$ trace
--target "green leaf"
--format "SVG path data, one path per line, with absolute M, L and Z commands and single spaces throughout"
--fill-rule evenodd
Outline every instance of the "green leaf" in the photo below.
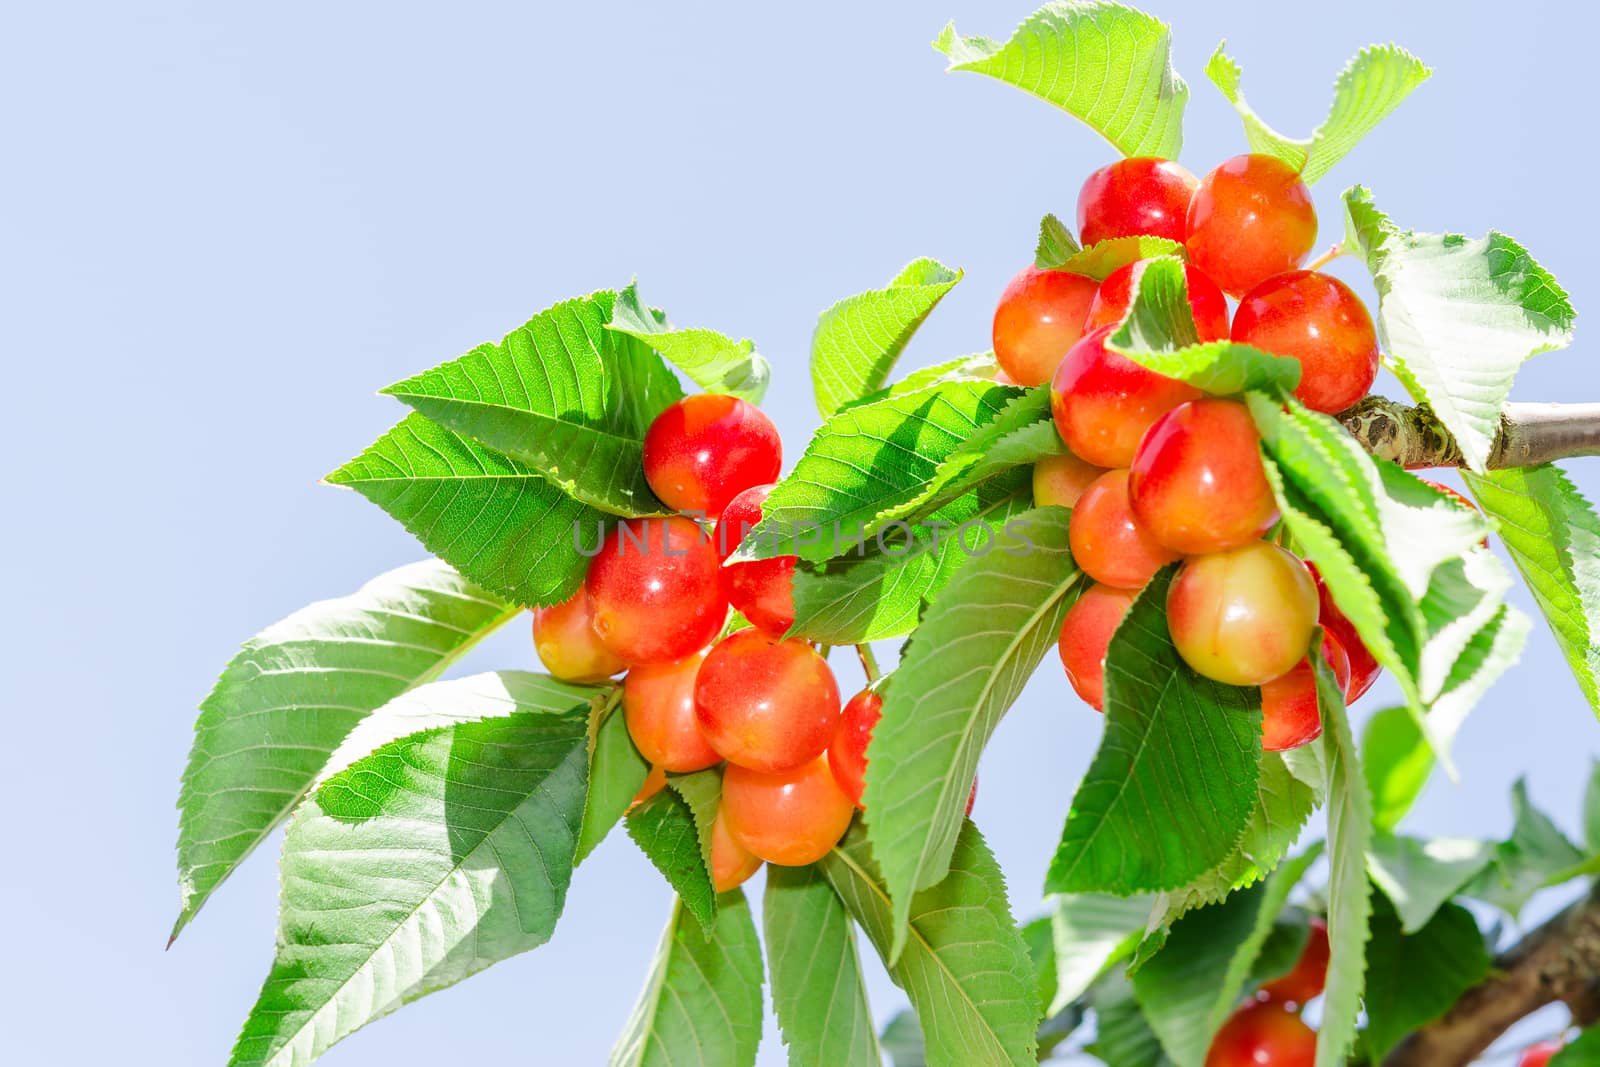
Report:
M 1417 402 L 1426 402 L 1455 438 L 1470 469 L 1483 473 L 1499 426 L 1500 414 L 1518 368 L 1531 356 L 1571 343 L 1576 312 L 1555 279 L 1513 239 L 1493 230 L 1481 239 L 1403 231 L 1375 206 L 1366 188 L 1354 187 L 1345 194 L 1349 248 L 1358 249 L 1372 275 L 1380 297 L 1379 320 L 1391 367 Z
M 816 867 L 768 867 L 764 907 L 764 926 L 774 1005 L 791 1063 L 878 1067 L 882 1061 L 863 982 L 854 931 L 842 901 Z
M 648 777 L 649 765 L 632 741 L 626 726 L 625 716 L 615 707 L 603 707 L 591 713 L 588 738 L 589 764 L 589 785 L 582 828 L 577 849 L 579 863 L 593 851 L 622 817 Z
M 905 921 L 917 892 L 944 878 L 963 823 L 963 812 L 981 752 L 1002 717 L 1058 637 L 1061 622 L 1079 587 L 1080 573 L 1071 561 L 1067 535 L 1069 512 L 1047 507 L 1022 514 L 989 555 L 969 561 L 933 602 L 903 651 L 899 666 L 885 692 L 881 719 L 873 731 L 863 800 L 874 850 L 894 902 L 895 932 L 891 957 L 898 957 L 907 935 Z
M 1369 875 L 1397 911 L 1403 931 L 1408 934 L 1417 932 L 1432 919 L 1440 907 L 1482 872 L 1494 855 L 1494 846 L 1474 839 L 1452 838 L 1423 839 L 1380 832 L 1374 834 L 1367 857 Z
M 962 271 L 950 269 L 930 258 L 921 258 L 907 265 L 885 288 L 865 292 L 843 299 L 822 312 L 812 339 L 811 370 L 817 407 L 824 419 L 835 414 L 846 404 L 882 388 L 906 344 L 940 300 L 962 278 Z
M 305 1064 L 356 1029 L 408 1002 L 547 941 L 563 906 L 571 874 L 586 789 L 585 716 L 521 710 L 514 714 L 434 729 L 392 742 L 325 781 L 291 819 L 284 846 L 277 958 L 233 1052 L 232 1066 Z M 499 677 L 514 697 L 522 678 L 509 671 Z
M 1246 103 L 1240 90 L 1241 69 L 1220 44 L 1206 66 L 1205 73 L 1241 115 L 1251 151 L 1274 156 L 1299 171 L 1304 181 L 1311 184 L 1327 173 L 1432 73 L 1421 61 L 1395 44 L 1364 47 L 1338 75 L 1330 115 L 1307 140 L 1288 138 L 1268 127 Z
M 927 1067 L 924 1042 L 921 1028 L 914 1011 L 902 1010 L 894 1015 L 884 1029 L 881 1040 L 884 1051 L 888 1053 L 893 1067 Z
M 1047 214 L 1041 221 L 1034 265 L 1041 270 L 1060 269 L 1068 259 L 1080 251 L 1080 246 L 1067 226 L 1053 214 Z
M 763 965 L 757 934 L 744 894 L 737 889 L 721 896 L 714 926 L 705 937 L 698 923 L 690 919 L 681 901 L 677 902 L 639 999 L 609 1059 L 610 1067 L 747 1067 L 754 1064 L 761 1034 Z
M 1005 44 L 981 37 L 961 37 L 950 22 L 933 45 L 951 61 L 948 69 L 978 72 L 1008 83 L 1061 108 L 1084 121 L 1125 155 L 1177 159 L 1182 145 L 1182 117 L 1190 90 L 1170 64 L 1170 28 L 1160 20 L 1119 3 L 1091 2 L 1052 2 L 1027 17 Z
M 1547 466 L 1496 471 L 1483 475 L 1465 474 L 1467 484 L 1493 523 L 1551 629 L 1592 709 L 1600 716 L 1600 588 L 1600 518 L 1561 469 Z
M 1548 816 L 1534 807 L 1528 797 L 1526 779 L 1519 779 L 1513 787 L 1512 798 L 1514 821 L 1511 836 L 1496 846 L 1493 856 L 1483 871 L 1462 890 L 1463 894 L 1488 902 L 1516 918 L 1535 892 L 1583 863 L 1586 858 L 1566 837 Z
M 1600 1062 L 1600 1027 L 1591 1027 L 1584 1030 L 1550 1060 L 1548 1067 L 1593 1067 Z
M 1051 898 L 1051 915 L 1056 961 L 1056 985 L 1046 1009 L 1052 1016 L 1083 995 L 1110 966 L 1127 955 L 1137 942 L 1149 916 L 1151 904 L 1149 897 L 1116 897 L 1099 894 L 1064 894 Z
M 720 804 L 723 779 L 723 766 L 718 766 L 686 774 L 667 774 L 667 786 L 680 796 L 688 806 L 696 828 L 703 861 L 708 872 L 711 866 L 712 831 L 715 818 Z
M 607 328 L 635 338 L 681 369 L 693 381 L 709 392 L 731 394 L 759 405 L 764 396 L 770 379 L 770 365 L 749 340 L 734 341 L 721 333 L 703 328 L 676 328 L 669 323 L 664 312 L 649 307 L 640 301 L 634 284 L 617 294 Z
M 952 381 L 975 380 L 991 383 L 1000 369 L 992 352 L 984 352 L 950 359 L 909 372 L 900 380 L 844 405 L 841 410 L 875 403 L 934 385 Z
M 1046 880 L 1047 891 L 1133 893 L 1177 888 L 1221 862 L 1239 841 L 1255 803 L 1261 753 L 1261 721 L 1257 691 L 1222 685 L 1197 675 L 1180 659 L 1164 620 L 1166 596 L 1175 568 L 1169 566 L 1150 581 L 1117 629 L 1106 657 L 1106 730 L 1098 752 L 1079 787 Z
M 1136 1000 L 1131 986 L 1124 976 L 1111 972 L 1088 995 L 1096 1016 L 1096 1040 L 1086 1047 L 1086 1051 L 1115 1067 L 1168 1067 L 1172 1063 L 1165 1055 L 1157 1037 Z
M 202 705 L 179 799 L 180 826 L 178 844 L 180 912 L 171 934 L 174 939 L 221 883 L 302 798 L 329 755 L 356 723 L 400 694 L 439 675 L 484 636 L 516 614 L 517 609 L 469 583 L 447 565 L 431 560 L 389 571 L 348 596 L 311 604 L 256 634 L 235 655 Z
M 1392 707 L 1377 712 L 1369 719 L 1363 732 L 1360 749 L 1362 764 L 1373 803 L 1375 830 L 1392 832 L 1413 805 L 1425 786 L 1434 766 L 1433 754 L 1411 714 L 1404 707 Z
M 1364 1001 L 1367 1023 L 1364 1033 L 1365 1048 L 1374 1063 L 1382 1060 L 1407 1034 L 1444 1014 L 1469 989 L 1488 975 L 1492 963 L 1483 938 L 1470 912 L 1454 904 L 1445 904 L 1423 928 L 1414 932 L 1404 931 L 1394 910 L 1380 895 L 1374 905 L 1368 950 L 1368 976 Z
M 484 344 L 463 356 L 383 389 L 431 420 L 537 471 L 570 496 L 608 512 L 628 516 L 660 513 L 664 508 L 651 492 L 643 474 L 643 435 L 656 415 L 683 395 L 676 379 L 653 351 L 626 333 L 607 330 L 616 294 L 604 291 L 554 305 L 505 337 L 500 344 Z
M 1142 235 L 1106 238 L 1066 258 L 1058 269 L 1087 276 L 1097 281 L 1103 281 L 1118 269 L 1136 261 L 1183 254 L 1184 250 L 1182 243 L 1166 238 Z
M 671 788 L 664 788 L 626 813 L 625 820 L 629 835 L 677 893 L 684 906 L 708 933 L 713 929 L 717 910 L 717 899 L 693 811 L 681 795 Z
M 408 416 L 355 459 L 327 477 L 328 483 L 353 488 L 394 517 L 432 553 L 451 563 L 476 584 L 524 606 L 544 606 L 565 601 L 580 585 L 588 563 L 579 546 L 599 546 L 605 514 L 568 496 L 526 464 L 502 456 L 415 413 Z
M 1036 1063 L 1036 1030 L 1040 1015 L 1034 970 L 1026 945 L 1011 916 L 1002 873 L 978 831 L 969 822 L 964 825 L 951 858 L 949 874 L 941 883 L 918 894 L 912 902 L 905 948 L 888 968 L 890 976 L 907 994 L 925 1030 L 927 1063 L 933 1067 L 977 1067 L 981 1065 L 1032 1065 Z M 859 821 L 818 866 L 879 953 L 887 962 L 895 935 L 889 895 Z
M 1592 854 L 1600 854 L 1600 759 L 1593 759 L 1591 763 L 1591 772 L 1585 791 L 1583 803 L 1583 827 L 1584 847 Z

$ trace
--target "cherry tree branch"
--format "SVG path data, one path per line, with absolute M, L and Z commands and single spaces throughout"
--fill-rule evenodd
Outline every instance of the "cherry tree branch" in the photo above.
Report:
M 1499 429 L 1487 465 L 1492 469 L 1533 466 L 1561 459 L 1600 455 L 1600 403 L 1507 403 L 1502 410 Z M 1463 466 L 1460 446 L 1427 405 L 1413 407 L 1383 397 L 1369 396 L 1337 417 L 1368 452 L 1410 468 Z

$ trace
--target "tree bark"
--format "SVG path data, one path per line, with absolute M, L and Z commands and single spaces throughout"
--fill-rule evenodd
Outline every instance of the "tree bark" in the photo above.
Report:
M 1491 469 L 1533 466 L 1562 459 L 1600 455 L 1600 404 L 1507 403 L 1502 410 L 1499 430 L 1486 465 Z M 1460 446 L 1427 405 L 1411 406 L 1381 397 L 1369 396 L 1338 416 L 1349 432 L 1371 453 L 1410 469 L 1433 467 L 1455 467 L 1464 466 Z
M 1466 992 L 1445 1015 L 1410 1035 L 1385 1058 L 1383 1067 L 1463 1067 L 1478 1057 L 1511 1025 L 1545 1005 L 1561 1001 L 1570 1008 L 1575 1024 L 1586 1027 L 1600 1020 L 1600 887 L 1598 883 L 1585 897 L 1532 932 L 1496 959 L 1490 978 Z

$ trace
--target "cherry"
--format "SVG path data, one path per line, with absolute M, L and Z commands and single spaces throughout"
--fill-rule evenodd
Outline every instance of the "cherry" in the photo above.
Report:
M 867 758 L 866 751 L 874 727 L 881 717 L 882 699 L 880 694 L 870 689 L 865 689 L 855 695 L 845 704 L 839 728 L 828 750 L 828 761 L 835 779 L 856 806 L 861 807 Z
M 721 588 L 718 557 L 710 540 L 692 520 L 676 516 L 626 520 L 610 532 L 591 562 L 586 581 L 595 630 L 608 649 L 631 665 L 678 660 L 705 647 L 717 636 L 727 615 L 727 603 Z
M 1360 637 L 1355 627 L 1338 607 L 1315 565 L 1308 561 L 1306 565 L 1314 580 L 1319 598 L 1319 623 L 1327 633 L 1337 639 L 1347 655 L 1350 675 L 1345 694 L 1347 704 L 1352 704 L 1367 692 L 1375 682 L 1382 669 Z
M 1144 436 L 1135 455 L 1129 477 L 1129 492 L 1134 514 L 1160 543 L 1183 554 L 1203 554 L 1258 540 L 1278 519 L 1279 511 L 1259 455 L 1259 433 L 1247 407 L 1238 401 L 1204 398 L 1182 404 L 1163 415 Z
M 1011 383 L 1029 387 L 1046 383 L 1066 352 L 1084 334 L 1084 321 L 1098 285 L 1093 279 L 1071 272 L 1039 269 L 1031 264 L 1014 276 L 1003 291 L 995 311 L 992 338 L 994 352 L 1001 371 Z
M 664 769 L 658 766 L 652 766 L 640 788 L 635 795 L 629 806 L 630 810 L 661 791 L 666 785 L 666 773 Z
M 1318 605 L 1315 584 L 1301 560 L 1270 542 L 1258 541 L 1240 547 L 1187 559 L 1168 591 L 1168 623 L 1173 641 L 1182 658 L 1199 674 L 1217 681 L 1238 686 L 1260 685 L 1282 676 L 1305 657 L 1316 623 Z
M 1188 384 L 1159 375 L 1104 347 L 1113 327 L 1104 325 L 1087 334 L 1072 347 L 1055 371 L 1051 386 L 1051 406 L 1058 433 L 1071 451 L 1088 463 L 1105 468 L 1128 467 L 1143 433 L 1162 415 L 1182 402 L 1199 398 L 1201 392 Z
M 793 574 L 798 557 L 790 555 L 763 560 L 725 564 L 722 569 L 724 588 L 730 604 L 756 626 L 775 636 L 783 636 L 794 624 Z M 723 511 L 716 528 L 715 541 L 723 560 L 737 548 L 741 540 L 762 520 L 764 502 L 775 486 L 768 484 L 749 488 L 734 498 Z
M 836 682 L 825 660 L 803 640 L 779 640 L 752 628 L 729 635 L 712 648 L 701 665 L 695 683 L 696 718 L 704 738 L 724 759 L 747 768 L 768 773 L 786 771 L 821 756 L 832 740 L 840 722 L 840 697 Z
M 1226 297 L 1216 283 L 1191 264 L 1185 264 L 1186 290 L 1199 341 L 1204 342 L 1227 339 L 1229 335 L 1229 313 Z M 1136 268 L 1142 268 L 1146 260 L 1125 265 L 1112 273 L 1101 284 L 1087 317 L 1086 330 L 1109 324 L 1120 324 L 1133 304 Z
M 820 757 L 778 773 L 764 773 L 730 763 L 724 776 L 721 808 L 733 840 L 764 861 L 786 866 L 801 866 L 817 861 L 831 849 L 847 829 L 856 808 L 834 778 L 825 757 Z
M 1517 1067 L 1547 1067 L 1550 1061 L 1563 1047 L 1562 1043 L 1558 1041 L 1548 1040 L 1533 1044 L 1525 1049 Z
M 709 768 L 722 759 L 704 740 L 697 726 L 694 695 L 696 675 L 706 655 L 702 651 L 680 660 L 659 664 L 643 664 L 632 669 L 624 679 L 622 703 L 630 736 L 645 759 L 666 771 L 684 773 Z
M 1115 630 L 1137 596 L 1136 591 L 1096 584 L 1082 594 L 1065 615 L 1058 641 L 1058 651 L 1069 682 L 1079 697 L 1099 711 L 1104 711 L 1104 664 L 1108 647 Z
M 1032 474 L 1033 500 L 1035 506 L 1055 505 L 1069 508 L 1074 507 L 1088 486 L 1105 471 L 1069 453 L 1062 455 L 1044 457 L 1035 463 Z
M 1162 237 L 1179 242 L 1185 240 L 1187 208 L 1199 181 L 1192 173 L 1174 161 L 1150 157 L 1134 157 L 1120 160 L 1093 172 L 1084 183 L 1078 199 L 1077 220 L 1082 245 L 1088 246 L 1109 238 L 1144 235 Z
M 552 676 L 569 682 L 590 683 L 604 680 L 627 666 L 625 662 L 605 647 L 595 629 L 585 586 L 563 603 L 534 610 L 532 623 L 535 648 L 539 658 Z
M 739 844 L 728 829 L 724 813 L 720 805 L 712 824 L 711 838 L 711 875 L 714 888 L 717 893 L 727 892 L 749 879 L 762 866 L 762 860 Z
M 649 426 L 642 446 L 646 480 L 659 499 L 674 510 L 717 516 L 734 496 L 753 485 L 774 482 L 779 474 L 782 456 L 781 440 L 774 424 L 760 409 L 739 397 L 708 393 L 689 396 L 669 406 Z
M 1086 489 L 1072 513 L 1069 525 L 1069 541 L 1074 560 L 1083 571 L 1098 582 L 1124 589 L 1139 589 L 1163 566 L 1178 559 L 1181 554 L 1163 546 L 1135 516 L 1129 498 L 1129 471 L 1113 469 L 1100 476 Z
M 1307 656 L 1283 675 L 1260 686 L 1263 717 L 1263 748 L 1267 751 L 1283 751 L 1301 746 L 1319 737 L 1323 728 L 1312 660 Z M 1347 690 L 1350 677 L 1349 658 L 1338 638 L 1324 630 L 1322 653 L 1334 674 L 1341 694 Z
M 1201 180 L 1188 207 L 1186 244 L 1190 260 L 1230 295 L 1240 296 L 1270 276 L 1299 267 L 1315 244 L 1318 224 L 1310 191 L 1293 168 L 1271 156 L 1247 153 L 1224 162 Z
M 1331 414 L 1345 410 L 1368 393 L 1379 369 L 1379 350 L 1374 324 L 1362 301 L 1347 285 L 1332 276 L 1309 270 L 1297 270 L 1272 276 L 1249 290 L 1242 298 L 1232 328 L 1232 339 L 1278 355 L 1297 359 L 1303 374 L 1294 394 L 1310 409 Z
M 1272 1000 L 1247 1005 L 1235 1013 L 1215 1035 L 1205 1060 L 1205 1067 L 1313 1067 L 1316 1056 L 1317 1035 L 1295 1014 Z
M 1292 969 L 1286 974 L 1262 986 L 1257 994 L 1260 998 L 1280 1003 L 1288 1003 L 1301 1007 L 1322 993 L 1325 987 L 1331 952 L 1326 920 L 1319 916 L 1312 916 L 1308 923 L 1308 938 L 1300 956 Z

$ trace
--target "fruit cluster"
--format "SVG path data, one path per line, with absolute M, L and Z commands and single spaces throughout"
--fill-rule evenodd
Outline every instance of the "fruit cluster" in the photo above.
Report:
M 1312 1067 L 1316 1058 L 1316 1034 L 1300 1017 L 1301 1009 L 1324 991 L 1331 949 L 1326 922 L 1320 917 L 1310 918 L 1307 942 L 1292 971 L 1262 986 L 1251 1001 L 1236 1011 L 1214 1036 L 1205 1061 L 1205 1067 L 1254 1067 L 1261 1064 L 1276 1067 Z
M 1008 285 L 995 312 L 993 342 L 1001 373 L 1020 385 L 1050 384 L 1053 417 L 1068 454 L 1039 461 L 1034 470 L 1034 502 L 1073 508 L 1069 536 L 1075 562 L 1095 583 L 1069 610 L 1058 647 L 1070 682 L 1082 698 L 1103 711 L 1105 654 L 1113 632 L 1144 584 L 1164 565 L 1183 560 L 1168 596 L 1168 622 L 1176 648 L 1194 671 L 1222 683 L 1261 687 L 1265 748 L 1277 751 L 1305 743 L 1321 733 L 1310 649 L 1315 628 L 1323 626 L 1321 652 L 1352 702 L 1374 682 L 1378 666 L 1307 564 L 1268 539 L 1280 516 L 1260 455 L 1258 431 L 1246 406 L 1154 373 L 1107 346 L 1133 302 L 1144 260 L 1124 265 L 1100 281 L 1066 270 L 1023 269 Z M 1375 325 L 1360 299 L 1337 278 L 1301 267 L 1316 242 L 1317 221 L 1309 191 L 1294 170 L 1274 157 L 1244 154 L 1197 179 L 1174 161 L 1127 158 L 1091 174 L 1079 197 L 1077 219 L 1084 246 L 1114 238 L 1149 236 L 1173 241 L 1184 251 L 1187 293 L 1199 342 L 1231 340 L 1298 361 L 1302 374 L 1294 395 L 1311 410 L 1337 413 L 1367 394 L 1379 366 Z

